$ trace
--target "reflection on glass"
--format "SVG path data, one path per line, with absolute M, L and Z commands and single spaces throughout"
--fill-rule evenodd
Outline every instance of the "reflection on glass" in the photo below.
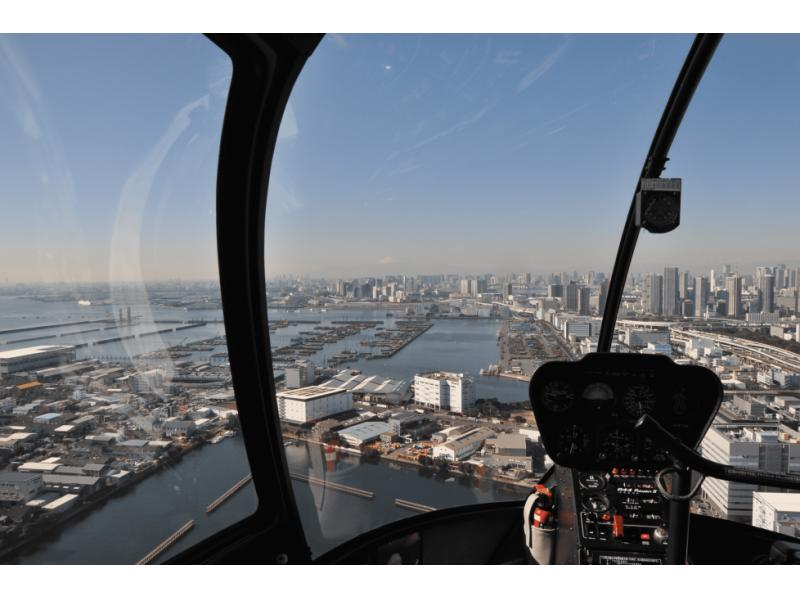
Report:
M 217 504 L 215 500 L 249 474 L 230 379 L 216 265 L 214 222 L 216 160 L 231 67 L 226 56 L 203 36 L 9 36 L 0 38 L 0 160 L 4 165 L 0 243 L 5 259 L 0 294 L 0 561 L 26 563 L 113 563 L 160 562 L 253 512 L 257 500 L 250 485 Z

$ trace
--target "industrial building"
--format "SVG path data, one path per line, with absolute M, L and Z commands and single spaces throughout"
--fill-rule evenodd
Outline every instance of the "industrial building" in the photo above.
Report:
M 495 436 L 495 432 L 487 428 L 475 428 L 458 436 L 453 439 L 433 447 L 433 458 L 441 458 L 450 461 L 457 461 L 465 459 L 480 449 L 483 444 L 487 439 Z
M 472 378 L 461 373 L 439 372 L 416 374 L 414 384 L 415 402 L 436 409 L 459 413 L 463 413 L 475 403 L 475 391 L 474 382 Z
M 351 392 L 354 400 L 383 404 L 397 404 L 407 401 L 410 397 L 410 383 L 404 380 L 395 380 L 378 376 L 364 376 L 357 370 L 342 370 L 334 377 L 318 385 L 327 388 L 335 388 Z
M 5 375 L 17 372 L 35 370 L 70 362 L 75 360 L 76 356 L 75 348 L 70 345 L 41 345 L 4 351 L 0 351 L 0 375 Z
M 323 419 L 332 415 L 349 411 L 353 409 L 353 399 L 351 393 L 341 389 L 318 386 L 307 386 L 305 387 L 277 392 L 277 402 L 280 419 L 287 422 L 303 424 Z
M 360 447 L 364 444 L 379 438 L 381 434 L 384 434 L 391 431 L 389 424 L 379 421 L 368 421 L 344 429 L 338 432 L 339 438 L 351 446 L 356 447 Z
M 490 438 L 485 441 L 484 454 L 486 464 L 495 467 L 515 467 L 523 469 L 529 472 L 533 472 L 533 460 L 531 456 L 527 455 L 527 441 L 526 436 L 518 433 L 501 433 L 495 438 Z

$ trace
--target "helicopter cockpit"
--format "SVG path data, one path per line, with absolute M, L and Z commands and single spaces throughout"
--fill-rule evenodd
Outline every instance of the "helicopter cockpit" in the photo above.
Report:
M 0 37 L 4 148 L 14 190 L 37 198 L 16 208 L 19 221 L 37 221 L 39 237 L 29 237 L 6 218 L 5 241 L 28 248 L 9 272 L 25 281 L 0 286 L 0 379 L 0 560 L 14 562 L 92 562 L 201 564 L 800 564 L 800 269 L 785 241 L 794 234 L 792 166 L 796 151 L 796 65 L 774 59 L 800 50 L 800 36 L 751 39 L 718 34 L 642 36 L 211 34 L 204 36 Z M 754 154 L 757 176 L 737 178 Z M 750 236 L 752 222 L 762 225 L 763 239 Z

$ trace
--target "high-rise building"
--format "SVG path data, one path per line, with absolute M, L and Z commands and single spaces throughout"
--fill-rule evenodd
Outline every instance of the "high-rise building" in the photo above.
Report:
M 760 283 L 759 290 L 761 301 L 761 311 L 767 313 L 773 313 L 775 306 L 774 296 L 775 292 L 775 275 L 767 274 L 761 278 Z
M 775 281 L 775 288 L 779 290 L 786 287 L 786 274 L 787 270 L 785 264 L 781 264 L 774 269 Z
M 795 294 L 795 312 L 796 314 L 800 313 L 800 267 L 796 271 Z
M 571 311 L 577 311 L 578 307 L 578 286 L 576 282 L 572 281 L 565 288 L 565 302 L 566 310 Z
M 709 280 L 701 276 L 695 277 L 695 317 L 703 317 L 709 298 Z
M 578 290 L 578 304 L 577 308 L 579 315 L 591 315 L 590 304 L 590 298 L 591 292 L 590 288 L 585 286 L 581 286 Z
M 741 296 L 742 292 L 741 278 L 737 273 L 726 277 L 726 289 L 728 296 L 728 301 L 727 316 L 734 318 L 741 318 L 743 312 Z
M 679 294 L 678 281 L 679 275 L 678 268 L 674 267 L 667 267 L 664 269 L 663 290 L 663 301 L 662 306 L 663 314 L 668 316 L 679 315 Z
M 459 287 L 460 286 L 459 290 L 461 295 L 470 295 L 470 286 L 471 282 L 470 279 L 462 279 L 461 278 Z
M 609 280 L 604 280 L 600 285 L 598 306 L 599 314 L 602 316 L 604 313 L 607 300 L 609 284 Z
M 710 291 L 711 293 L 715 293 L 717 289 L 717 285 L 716 274 L 714 269 L 711 269 L 710 272 L 709 280 L 710 286 Z
M 646 301 L 645 306 L 648 313 L 655 315 L 662 315 L 663 283 L 663 278 L 660 274 L 654 273 L 650 273 L 646 275 L 645 285 L 645 297 Z
M 548 287 L 548 298 L 559 298 L 563 297 L 563 285 L 559 284 L 550 284 Z
M 679 274 L 679 297 L 681 301 L 691 298 L 689 291 L 689 272 L 683 272 Z

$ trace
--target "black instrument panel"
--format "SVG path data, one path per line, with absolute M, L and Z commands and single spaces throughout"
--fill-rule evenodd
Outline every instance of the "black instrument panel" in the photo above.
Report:
M 637 354 L 593 353 L 576 362 L 549 362 L 538 368 L 530 381 L 529 396 L 545 449 L 556 464 L 581 470 L 602 469 L 610 467 L 665 467 L 668 463 L 665 453 L 650 440 L 635 430 L 633 426 L 642 415 L 648 414 L 690 447 L 696 448 L 714 417 L 722 400 L 723 390 L 718 377 L 711 371 L 700 366 L 678 365 L 666 356 Z

